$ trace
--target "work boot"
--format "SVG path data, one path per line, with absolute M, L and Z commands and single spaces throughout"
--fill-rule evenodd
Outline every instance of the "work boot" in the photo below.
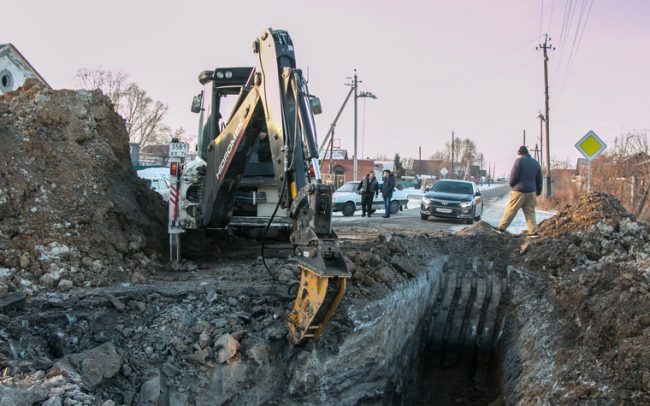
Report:
M 362 214 L 362 217 L 365 217 L 366 215 L 366 214 L 364 211 Z

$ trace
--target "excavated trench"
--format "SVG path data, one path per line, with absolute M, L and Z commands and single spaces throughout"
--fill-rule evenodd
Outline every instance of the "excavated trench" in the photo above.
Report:
M 445 256 L 432 261 L 425 272 L 382 299 L 363 305 L 349 307 L 348 313 L 354 324 L 353 332 L 347 336 L 334 357 L 319 357 L 315 350 L 298 363 L 300 382 L 292 382 L 294 388 L 307 387 L 310 382 L 318 382 L 318 393 L 308 395 L 315 401 L 336 401 L 342 404 L 486 404 L 503 398 L 503 375 L 501 369 L 504 349 L 503 334 L 506 321 L 505 301 L 507 294 L 507 275 L 496 276 L 491 262 L 483 263 L 476 258 L 471 259 L 470 263 L 454 264 Z

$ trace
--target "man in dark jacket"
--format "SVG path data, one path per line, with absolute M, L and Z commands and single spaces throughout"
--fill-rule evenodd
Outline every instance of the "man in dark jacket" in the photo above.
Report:
M 381 187 L 382 196 L 384 200 L 385 212 L 384 218 L 389 218 L 391 213 L 390 212 L 390 204 L 395 186 L 396 183 L 394 174 L 392 174 L 390 170 L 383 170 L 383 183 Z
M 533 237 L 537 236 L 538 230 L 535 215 L 535 211 L 536 197 L 542 194 L 542 177 L 540 165 L 531 157 L 527 148 L 523 146 L 518 149 L 519 158 L 515 162 L 510 173 L 509 184 L 512 190 L 509 201 L 503 216 L 496 230 L 502 232 L 506 230 L 516 215 L 519 209 L 523 210 L 528 229 L 528 235 Z
M 365 216 L 367 212 L 368 217 L 371 217 L 373 200 L 374 200 L 374 197 L 378 195 L 378 183 L 374 175 L 374 172 L 369 172 L 359 184 L 357 190 L 361 192 L 362 202 L 362 217 L 366 217 Z

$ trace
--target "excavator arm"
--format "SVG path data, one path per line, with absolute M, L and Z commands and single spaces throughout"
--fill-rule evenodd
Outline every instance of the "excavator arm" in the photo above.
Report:
M 171 254 L 178 260 L 180 255 L 179 233 L 192 229 L 227 226 L 231 221 L 239 189 L 248 172 L 271 175 L 275 182 L 278 197 L 276 210 L 281 206 L 291 221 L 291 240 L 301 273 L 301 278 L 294 307 L 287 320 L 291 341 L 295 344 L 309 338 L 318 339 L 341 301 L 349 273 L 344 259 L 338 247 L 337 237 L 331 227 L 332 187 L 321 183 L 312 106 L 313 101 L 301 72 L 296 66 L 292 40 L 286 31 L 268 29 L 253 42 L 253 52 L 256 58 L 256 68 L 224 68 L 203 72 L 199 78 L 205 89 L 193 105 L 193 111 L 201 113 L 197 159 L 178 170 L 174 180 L 180 196 L 175 202 L 170 201 L 170 240 L 176 251 Z M 224 95 L 237 96 L 229 119 L 224 121 L 219 109 Z M 253 155 L 267 156 L 266 162 L 259 158 L 253 169 Z

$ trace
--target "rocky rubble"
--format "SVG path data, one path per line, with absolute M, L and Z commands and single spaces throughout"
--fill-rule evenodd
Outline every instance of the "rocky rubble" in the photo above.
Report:
M 0 96 L 0 192 L 0 292 L 20 291 L 30 295 L 47 290 L 67 291 L 75 287 L 103 286 L 116 281 L 141 281 L 159 258 L 165 242 L 165 213 L 162 199 L 139 181 L 130 164 L 128 141 L 123 119 L 115 113 L 108 99 L 99 92 L 45 89 L 41 84 L 29 81 L 21 90 Z

